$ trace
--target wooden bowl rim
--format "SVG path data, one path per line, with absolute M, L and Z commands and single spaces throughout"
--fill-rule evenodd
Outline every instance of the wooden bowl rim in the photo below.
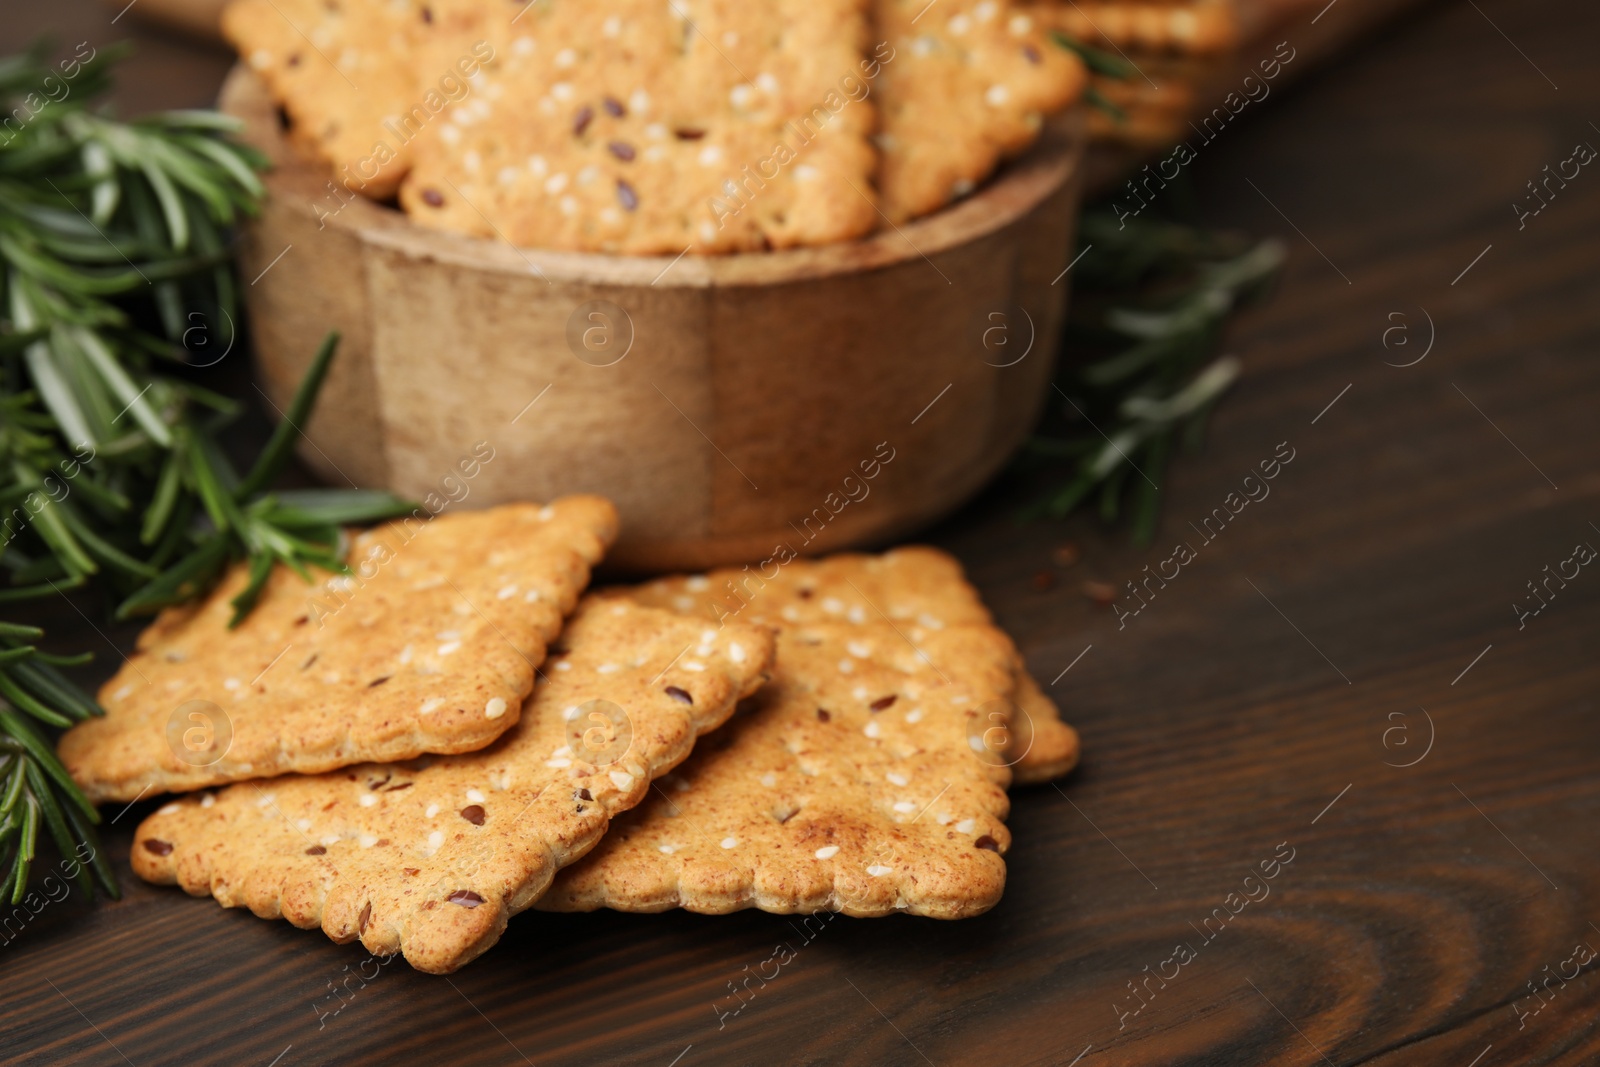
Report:
M 640 256 L 518 247 L 503 241 L 423 227 L 412 222 L 402 211 L 357 195 L 323 223 L 363 240 L 417 258 L 428 258 L 485 272 L 543 276 L 548 280 L 676 289 L 779 284 L 887 268 L 918 258 L 926 260 L 1000 230 L 1025 217 L 1081 168 L 1087 145 L 1082 114 L 1071 112 L 1047 122 L 1033 148 L 1003 168 L 969 197 L 934 214 L 853 240 L 815 247 L 713 255 Z M 331 170 L 296 149 L 281 127 L 277 107 L 263 83 L 244 63 L 236 63 L 221 89 L 218 108 L 242 120 L 244 139 L 266 153 L 274 166 L 265 179 L 270 191 L 283 200 L 288 190 L 334 188 Z M 320 199 L 297 194 L 290 203 L 300 212 L 313 218 Z

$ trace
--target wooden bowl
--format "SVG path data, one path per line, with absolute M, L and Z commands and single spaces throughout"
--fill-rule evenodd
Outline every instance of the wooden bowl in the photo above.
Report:
M 536 250 L 418 227 L 397 210 L 352 196 L 288 144 L 278 111 L 255 76 L 237 67 L 223 89 L 221 107 L 246 121 L 245 136 L 273 159 L 268 201 L 241 244 L 244 289 L 263 389 L 282 408 L 326 330 L 339 329 L 345 340 L 301 449 L 304 460 L 330 483 L 388 487 L 437 509 L 594 491 L 617 502 L 624 532 L 609 561 L 629 570 L 691 569 L 829 550 L 898 538 L 957 507 L 995 474 L 1027 437 L 1046 399 L 1066 300 L 1085 140 L 1076 117 L 1052 124 L 1037 147 L 973 196 L 937 215 L 857 241 L 827 247 L 725 256 L 629 257 Z

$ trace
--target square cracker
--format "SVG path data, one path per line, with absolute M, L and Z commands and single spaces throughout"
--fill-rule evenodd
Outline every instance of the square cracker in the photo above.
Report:
M 1077 56 L 1052 42 L 1045 28 L 1022 7 L 1007 0 L 873 0 L 876 34 L 893 49 L 893 58 L 884 62 L 878 88 L 881 128 L 877 141 L 882 153 L 878 179 L 882 210 L 897 222 L 929 213 L 972 191 L 1004 159 L 1020 153 L 1037 139 L 1044 115 L 1065 108 L 1083 94 L 1088 74 Z
M 538 665 L 617 529 L 616 509 L 600 497 L 569 497 L 546 507 L 518 505 L 387 523 L 353 538 L 350 576 L 317 572 L 313 585 L 280 566 L 245 622 L 230 631 L 231 601 L 248 580 L 245 566 L 236 566 L 204 601 L 165 611 L 139 639 L 138 649 L 99 693 L 107 715 L 78 724 L 61 738 L 60 754 L 68 770 L 93 801 L 130 800 L 149 792 L 179 791 L 290 772 L 313 773 L 363 761 L 407 759 L 427 752 L 450 753 L 481 749 L 514 724 Z
M 734 721 L 700 745 L 649 801 L 619 820 L 594 852 L 562 874 L 537 906 L 546 910 L 658 911 L 676 907 L 715 915 L 749 907 L 780 913 L 829 909 L 858 917 L 900 913 L 959 919 L 981 913 L 997 902 L 1004 888 L 1008 770 L 982 754 L 992 708 L 981 703 L 981 689 L 1005 684 L 1011 669 L 1009 643 L 993 628 L 955 627 L 930 635 L 924 652 L 887 628 L 828 623 L 793 626 L 780 632 L 772 681 Z
M 889 625 L 915 645 L 948 626 L 993 626 L 992 617 L 954 558 L 931 547 L 907 546 L 876 556 L 850 553 L 790 562 L 769 579 L 746 568 L 717 570 L 701 576 L 664 577 L 629 589 L 601 591 L 606 595 L 622 595 L 640 603 L 713 619 L 733 618 L 782 627 L 800 623 L 845 622 L 860 626 Z M 992 693 L 1014 701 L 1006 753 L 1016 784 L 1036 784 L 1064 776 L 1077 764 L 1080 743 L 1074 729 L 1061 721 L 1059 709 L 1027 671 L 1019 654 L 1013 649 L 1015 684 Z
M 332 166 L 339 177 L 357 176 L 349 187 L 379 198 L 392 195 L 409 166 L 411 145 L 395 133 L 401 118 L 423 103 L 424 78 L 441 78 L 460 53 L 478 39 L 471 26 L 447 26 L 443 13 L 459 5 L 459 0 L 243 0 L 235 0 L 222 11 L 222 32 L 289 115 L 293 140 Z
M 555 871 L 592 849 L 613 817 L 643 800 L 653 778 L 682 761 L 698 735 L 726 721 L 738 699 L 759 687 L 772 658 L 772 639 L 765 630 L 740 624 L 712 631 L 704 622 L 619 602 L 588 599 L 574 614 L 519 723 L 482 752 L 399 763 L 372 763 L 314 776 L 245 783 L 166 805 L 137 829 L 131 862 L 141 878 L 169 884 L 305 928 L 319 927 L 341 944 L 359 937 L 366 949 L 385 955 L 399 951 L 419 970 L 448 974 L 497 941 L 510 916 L 528 907 L 548 886 Z
M 777 0 L 759 5 L 736 0 L 538 0 L 496 29 L 497 60 L 469 109 L 456 108 L 452 122 L 432 124 L 416 142 L 414 168 L 400 190 L 401 204 L 420 224 L 545 248 L 664 255 L 814 245 L 859 236 L 878 225 L 872 190 L 874 107 L 863 82 L 867 0 Z

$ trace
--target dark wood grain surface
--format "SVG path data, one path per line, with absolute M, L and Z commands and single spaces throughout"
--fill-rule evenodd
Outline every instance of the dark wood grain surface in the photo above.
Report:
M 929 536 L 956 552 L 1084 737 L 1085 763 L 1066 783 L 1016 793 L 1006 899 L 976 921 L 835 920 L 807 943 L 787 918 L 525 914 L 492 952 L 448 980 L 369 962 L 361 949 L 139 883 L 125 872 L 128 836 L 148 804 L 119 815 L 107 836 L 127 892 L 116 905 L 53 904 L 0 951 L 0 1061 L 36 1064 L 570 1064 L 1201 1065 L 1503 1065 L 1600 1063 L 1600 982 L 1580 945 L 1600 948 L 1600 570 L 1585 568 L 1521 626 L 1513 607 L 1583 542 L 1600 546 L 1600 171 L 1588 167 L 1520 230 L 1511 203 L 1580 141 L 1600 145 L 1599 9 L 1574 0 L 1429 4 L 1219 137 L 1194 167 L 1204 218 L 1287 240 L 1290 262 L 1277 296 L 1241 321 L 1230 343 L 1248 371 L 1218 412 L 1206 450 L 1175 465 L 1158 546 L 1144 551 L 1088 520 L 1016 525 L 1020 487 L 998 486 Z M 226 57 L 153 40 L 124 79 L 128 107 L 205 102 Z M 61 40 L 109 40 L 129 27 L 90 3 L 10 4 L 0 17 L 8 46 L 49 25 Z M 1140 579 L 1183 539 L 1198 556 L 1125 623 L 1081 594 L 1083 581 Z M 1209 543 L 1192 529 L 1282 445 L 1294 460 Z M 730 1018 L 729 984 L 756 970 L 781 940 L 799 951 Z M 1062 569 L 1050 553 L 1068 539 L 1083 547 L 1081 563 Z M 1259 865 L 1293 854 L 1267 881 Z

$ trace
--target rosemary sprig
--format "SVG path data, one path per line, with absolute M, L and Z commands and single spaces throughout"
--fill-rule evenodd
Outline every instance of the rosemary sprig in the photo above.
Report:
M 1101 518 L 1114 521 L 1131 495 L 1135 541 L 1146 544 L 1153 538 L 1159 514 L 1161 479 L 1175 447 L 1198 448 L 1213 404 L 1235 381 L 1241 366 L 1233 356 L 1214 358 L 1224 328 L 1235 308 L 1264 294 L 1282 262 L 1285 250 L 1275 239 L 1256 243 L 1166 222 L 1118 219 L 1108 210 L 1090 210 L 1080 219 L 1080 241 L 1098 254 L 1084 258 L 1078 272 L 1067 345 L 1096 353 L 1056 386 L 1064 400 L 1043 433 L 1030 442 L 1028 453 L 1035 461 L 1068 461 L 1072 473 L 1027 510 L 1028 515 L 1066 516 L 1097 492 Z
M 346 571 L 342 528 L 345 524 L 374 521 L 410 511 L 415 506 L 386 492 L 353 490 L 268 494 L 264 492 L 290 460 L 300 426 L 309 415 L 336 350 L 339 334 L 330 333 L 317 353 L 290 406 L 267 445 L 243 480 L 238 477 L 219 450 L 202 438 L 184 438 L 168 459 L 168 467 L 177 471 L 170 483 L 190 487 L 201 503 L 209 526 L 191 552 L 129 596 L 118 609 L 118 617 L 129 618 L 203 593 L 229 561 L 246 557 L 250 563 L 250 581 L 232 603 L 235 609 L 231 624 L 237 626 L 255 605 L 275 564 L 284 563 L 310 582 L 307 564 L 338 572 Z M 146 513 L 146 528 L 158 528 L 149 516 L 169 507 L 175 489 L 153 499 Z
M 235 121 L 211 112 L 169 112 L 127 123 L 91 110 L 123 48 L 106 48 L 49 66 L 43 47 L 0 60 L 0 110 L 12 117 L 0 129 L 0 508 L 0 566 L 9 578 L 0 601 L 19 601 L 85 586 L 112 598 L 123 618 L 202 594 L 232 561 L 247 560 L 252 581 L 235 603 L 234 625 L 250 610 L 275 564 L 344 570 L 341 526 L 409 512 L 411 505 L 387 493 L 359 491 L 271 493 L 332 360 L 338 337 L 329 336 L 268 447 L 242 477 L 227 460 L 217 437 L 238 407 L 193 381 L 182 339 L 199 320 L 215 345 L 231 345 L 236 284 L 226 243 L 231 228 L 260 204 L 262 156 L 231 139 Z M 0 622 L 0 893 L 23 896 L 42 823 L 65 855 L 93 842 L 94 811 L 55 758 L 48 734 L 100 710 L 56 671 L 67 663 L 36 651 L 36 628 Z M 113 894 L 116 884 L 100 859 L 95 878 Z
M 39 628 L 0 622 L 0 758 L 0 892 L 0 898 L 20 903 L 26 892 L 30 864 L 35 855 L 41 822 L 63 857 L 78 855 L 80 843 L 95 844 L 93 827 L 100 821 L 97 813 L 73 783 L 38 724 L 60 728 L 100 713 L 100 709 L 60 674 L 57 668 L 84 663 L 88 656 L 58 657 L 41 652 L 31 643 L 44 635 Z M 79 867 L 77 885 L 86 896 L 92 896 L 96 883 L 114 897 L 118 895 L 116 881 L 101 851 L 95 846 L 90 864 Z

